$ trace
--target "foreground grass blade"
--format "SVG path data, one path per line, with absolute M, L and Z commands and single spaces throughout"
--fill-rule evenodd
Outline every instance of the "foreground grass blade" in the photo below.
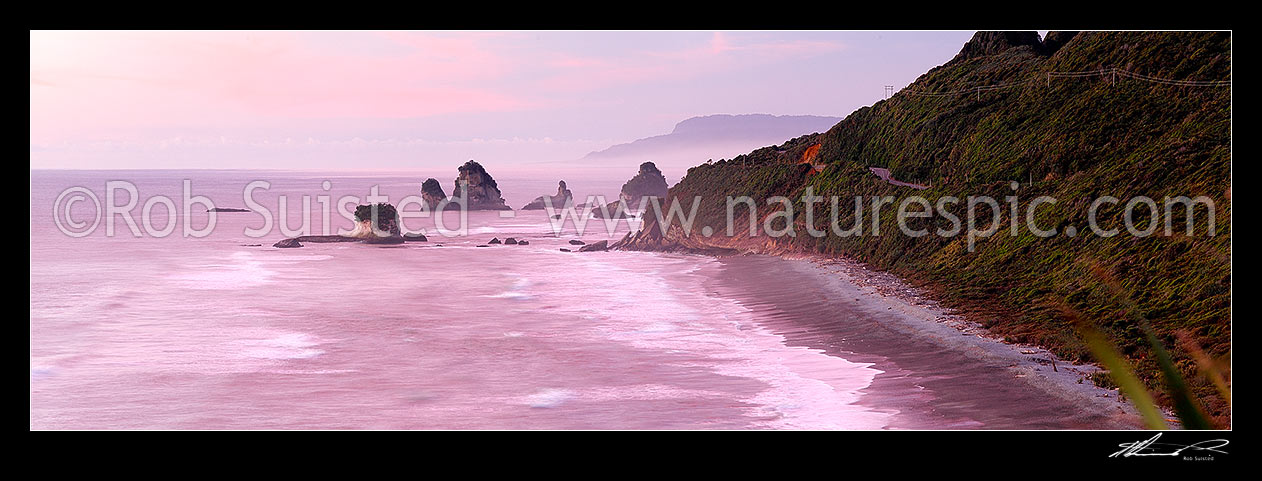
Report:
M 1228 378 L 1230 374 L 1226 374 L 1200 346 L 1191 333 L 1184 330 L 1175 332 L 1181 346 L 1192 355 L 1203 375 L 1211 381 L 1222 398 L 1230 405 L 1231 401 L 1231 394 Z
M 1156 356 L 1160 367 L 1166 379 L 1167 389 L 1184 429 L 1213 429 L 1198 403 L 1191 393 L 1181 374 L 1146 319 L 1140 318 L 1141 325 L 1150 344 Z
M 1155 356 L 1166 382 L 1166 390 L 1185 429 L 1213 429 L 1200 406 L 1199 402 L 1195 399 L 1168 352 L 1156 334 L 1147 318 L 1141 314 L 1141 311 L 1128 290 L 1116 278 L 1111 271 L 1093 259 L 1085 259 L 1089 271 L 1094 274 L 1120 303 L 1125 306 L 1128 316 L 1138 323 Z M 1109 351 L 1117 355 L 1115 350 L 1109 345 Z
M 1157 430 L 1170 429 L 1145 386 L 1134 374 L 1130 366 L 1122 357 L 1108 340 L 1098 331 L 1090 327 L 1080 326 L 1080 330 L 1088 346 L 1097 359 L 1107 368 L 1111 377 L 1121 390 L 1131 401 L 1140 414 L 1147 428 Z

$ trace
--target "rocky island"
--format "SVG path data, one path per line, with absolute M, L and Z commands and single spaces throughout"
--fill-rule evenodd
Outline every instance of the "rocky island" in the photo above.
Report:
M 422 183 L 421 190 L 421 194 L 422 200 L 428 209 L 432 211 L 437 209 L 438 205 L 448 199 L 442 188 L 439 181 L 433 178 L 428 178 Z
M 399 244 L 409 240 L 426 241 L 423 236 L 405 238 L 401 233 L 399 218 L 395 207 L 387 202 L 368 205 L 358 205 L 354 214 L 356 225 L 354 230 L 346 235 L 322 235 L 302 236 L 284 239 L 274 244 L 273 247 L 282 248 L 292 248 L 303 247 L 302 242 L 317 243 L 358 242 L 370 244 Z M 374 214 L 378 223 L 373 225 Z
M 465 208 L 469 210 L 513 210 L 507 206 L 495 181 L 482 165 L 471 159 L 459 168 L 459 174 L 454 183 L 453 196 L 458 199 L 463 197 L 466 203 Z
M 558 184 L 557 194 L 550 196 L 540 196 L 521 208 L 523 210 L 543 210 L 549 205 L 556 210 L 573 206 L 573 193 L 568 189 L 565 180 L 560 180 Z

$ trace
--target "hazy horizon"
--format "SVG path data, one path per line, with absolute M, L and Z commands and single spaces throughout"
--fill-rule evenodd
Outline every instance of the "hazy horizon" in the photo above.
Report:
M 904 86 L 929 69 L 950 59 L 973 32 L 711 32 L 707 31 L 625 32 L 526 31 L 493 32 L 285 31 L 31 31 L 31 169 L 388 170 L 448 170 L 472 158 L 499 171 L 546 170 L 614 145 L 670 133 L 676 123 L 692 117 L 719 114 L 815 115 L 843 117 L 884 97 L 883 85 Z

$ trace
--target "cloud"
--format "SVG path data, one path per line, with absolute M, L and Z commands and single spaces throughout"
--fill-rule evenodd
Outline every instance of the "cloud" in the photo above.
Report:
M 764 36 L 745 34 L 735 36 L 715 31 L 705 43 L 685 48 L 657 50 L 639 50 L 615 57 L 557 55 L 546 62 L 557 71 L 542 81 L 540 86 L 555 91 L 594 90 L 647 82 L 664 82 L 684 80 L 703 75 L 718 75 L 738 69 L 754 68 L 763 65 L 811 57 L 844 50 L 846 46 L 837 42 L 801 39 L 793 40 L 768 39 Z
M 445 154 L 471 146 L 504 146 L 505 156 L 526 145 L 550 145 L 511 139 L 630 137 L 652 134 L 687 116 L 728 110 L 767 110 L 748 98 L 783 104 L 783 72 L 815 71 L 810 62 L 846 48 L 825 34 L 733 32 L 513 32 L 241 31 L 32 31 L 30 50 L 30 127 L 32 160 L 76 155 L 85 165 L 99 152 L 116 153 L 121 164 L 134 152 L 147 153 L 154 165 L 171 166 L 161 154 L 199 149 L 245 159 L 250 151 L 280 152 L 276 142 L 260 145 L 233 142 L 232 138 L 288 137 L 325 139 L 312 146 L 342 151 L 336 135 L 402 138 L 413 135 L 449 139 L 479 136 L 500 139 L 438 146 L 410 141 L 356 143 L 382 148 L 403 159 L 423 145 Z M 571 151 L 556 150 L 540 157 L 565 158 Z
M 355 32 L 323 32 L 325 44 L 333 37 L 362 41 L 377 37 L 401 46 L 404 53 L 338 50 L 312 42 L 312 33 L 279 31 L 275 32 L 32 32 L 31 53 L 32 137 L 42 137 L 102 124 L 124 127 L 301 118 L 409 118 L 460 112 L 500 112 L 531 108 L 539 101 L 513 94 L 494 80 L 512 68 L 514 61 L 485 42 L 495 37 L 476 33 L 436 35 L 417 33 Z
M 390 167 L 421 168 L 451 168 L 471 158 L 520 166 L 547 161 L 576 158 L 588 152 L 609 146 L 614 140 L 564 139 L 544 137 L 469 138 L 456 140 L 435 140 L 417 137 L 399 138 L 351 137 L 347 138 L 285 137 L 246 138 L 223 136 L 177 136 L 149 139 L 32 143 L 30 151 L 32 166 L 38 168 L 147 168 L 176 165 L 194 168 L 281 168 L 292 167 L 304 169 L 360 169 Z

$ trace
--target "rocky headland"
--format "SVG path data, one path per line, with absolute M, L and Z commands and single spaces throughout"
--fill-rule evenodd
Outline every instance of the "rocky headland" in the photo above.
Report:
M 735 210 L 736 218 L 727 220 L 724 199 L 743 196 L 798 199 L 806 195 L 843 199 L 889 197 L 894 205 L 913 196 L 934 199 L 980 195 L 1016 199 L 1012 213 L 1031 211 L 1034 200 L 1046 195 L 1072 207 L 1048 209 L 1041 224 L 1063 228 L 1082 221 L 1092 199 L 1169 192 L 1197 193 L 1230 212 L 1230 87 L 1231 34 L 1222 32 L 1051 32 L 1041 39 L 1034 32 L 979 32 L 952 60 L 928 71 L 900 93 L 850 114 L 830 130 L 693 167 L 668 193 L 681 201 L 702 198 L 691 232 L 646 216 L 644 225 L 612 246 L 620 249 L 702 253 L 711 251 L 848 258 L 904 278 L 1005 342 L 1039 345 L 1065 362 L 1090 362 L 1096 356 L 1079 331 L 1080 325 L 1101 326 L 1161 404 L 1190 406 L 1189 413 L 1203 409 L 1208 426 L 1230 426 L 1230 401 L 1200 368 L 1231 357 L 1231 242 L 1220 216 L 1217 235 L 1209 235 L 1201 216 L 1195 236 L 1110 237 L 1061 235 L 1033 242 L 1031 236 L 995 235 L 966 250 L 960 237 L 871 234 L 900 231 L 897 216 L 863 217 L 871 226 L 857 235 L 833 234 L 829 221 L 843 228 L 859 221 L 856 215 L 843 211 L 843 217 L 783 215 L 782 209 Z M 1155 362 L 1158 343 L 1170 354 L 1172 369 Z M 1187 387 L 1168 391 L 1161 380 L 1176 374 Z M 913 221 L 911 228 L 932 231 L 934 220 Z M 938 207 L 939 211 L 961 218 L 963 209 Z M 765 235 L 791 226 L 798 235 Z M 1151 334 L 1124 336 L 1147 324 Z M 761 234 L 747 234 L 749 222 L 761 227 Z M 1029 123 L 1033 111 L 1048 123 Z M 732 235 L 721 235 L 730 223 L 737 227 Z M 1000 226 L 1018 216 L 1001 214 Z M 1107 374 L 1091 379 L 1108 385 Z M 811 228 L 827 235 L 804 235 Z M 1135 121 L 1140 112 L 1152 120 Z

